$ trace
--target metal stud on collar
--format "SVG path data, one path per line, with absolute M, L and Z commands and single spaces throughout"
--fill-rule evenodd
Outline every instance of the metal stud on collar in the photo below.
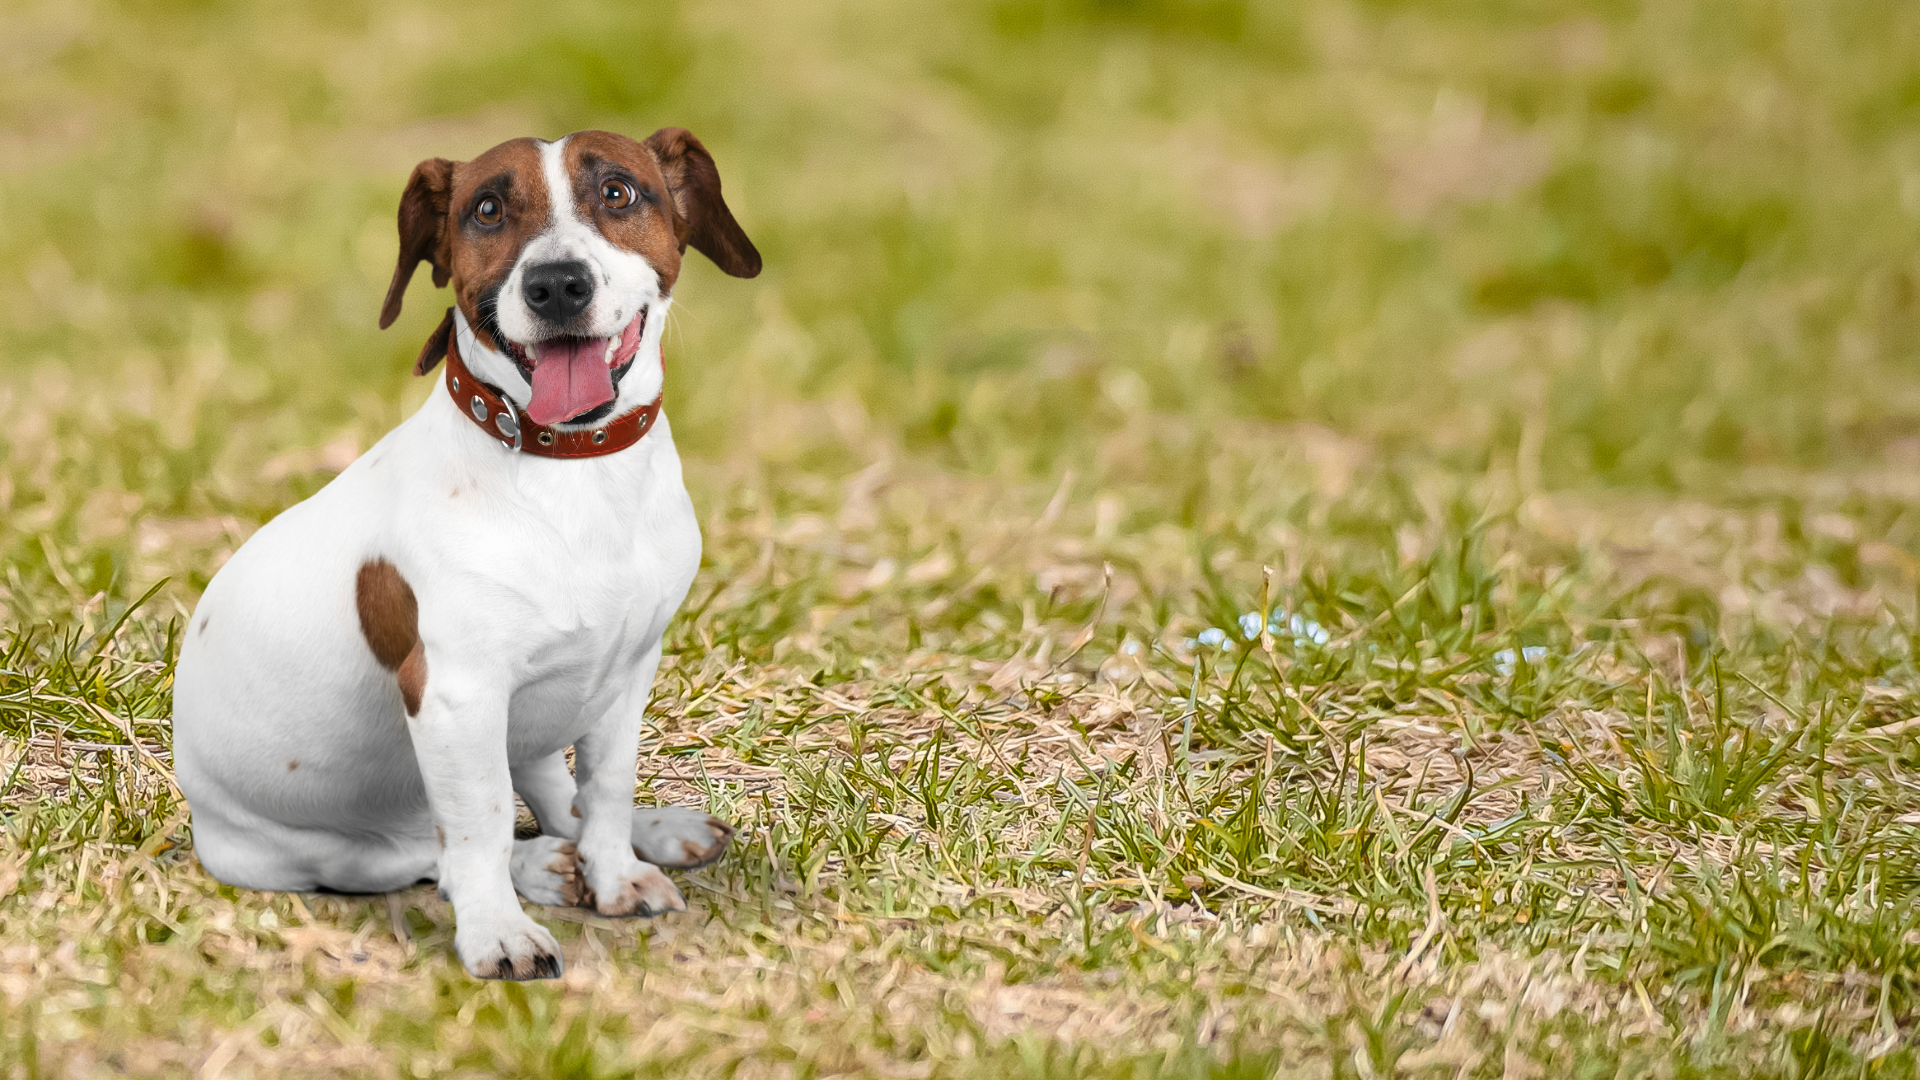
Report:
M 469 405 L 470 411 L 476 420 L 484 423 L 488 419 L 489 409 L 481 397 L 476 395 L 471 398 Z
M 496 427 L 502 435 L 508 438 L 517 438 L 520 431 L 516 418 L 509 412 L 501 412 L 495 416 L 494 421 Z
M 603 429 L 594 431 L 592 437 L 592 442 L 596 445 L 604 444 L 607 438 L 607 432 Z
M 541 446 L 553 446 L 555 439 L 553 433 L 549 431 L 543 431 L 538 434 L 537 440 Z
M 451 376 L 451 389 L 456 392 L 458 392 L 460 388 L 460 379 L 456 376 Z

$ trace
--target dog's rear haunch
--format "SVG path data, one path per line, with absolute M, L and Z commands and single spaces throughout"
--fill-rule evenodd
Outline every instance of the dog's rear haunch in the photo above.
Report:
M 726 206 L 714 160 L 688 131 L 667 128 L 640 142 L 606 131 L 506 142 L 469 162 L 423 161 L 409 178 L 399 205 L 399 255 L 379 324 L 390 327 L 420 262 L 455 300 L 420 352 L 415 371 L 425 376 L 445 362 L 441 391 L 317 494 L 270 521 L 215 575 L 193 616 L 181 650 L 175 689 L 175 759 L 202 864 L 223 882 L 259 889 L 382 892 L 433 880 L 456 909 L 455 949 L 471 974 L 492 978 L 556 977 L 564 965 L 554 938 L 523 912 L 518 896 L 539 904 L 588 906 L 605 915 L 653 915 L 686 907 L 664 870 L 697 867 L 721 857 L 733 829 L 699 810 L 632 806 L 639 731 L 668 622 L 686 595 L 700 558 L 700 535 L 662 403 L 664 319 L 689 245 L 735 277 L 757 275 L 761 258 Z M 534 811 L 542 835 L 515 840 L 515 794 Z

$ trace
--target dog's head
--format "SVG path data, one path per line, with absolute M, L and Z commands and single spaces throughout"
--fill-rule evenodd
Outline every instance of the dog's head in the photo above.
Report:
M 451 313 L 421 353 L 415 372 L 428 373 L 445 353 L 448 336 L 459 333 L 463 357 L 477 376 L 500 388 L 540 424 L 591 424 L 650 401 L 659 388 L 658 347 L 664 317 L 687 245 L 696 248 L 731 276 L 752 277 L 761 269 L 761 258 L 724 203 L 717 168 L 701 143 L 684 129 L 665 128 L 641 142 L 602 130 L 579 132 L 551 143 L 529 138 L 502 143 L 471 161 L 424 160 L 409 178 L 399 209 L 400 254 L 379 322 L 384 329 L 397 318 L 408 283 L 420 262 L 431 264 L 435 286 L 454 286 L 459 319 Z M 637 357 L 646 357 L 642 375 L 628 381 Z

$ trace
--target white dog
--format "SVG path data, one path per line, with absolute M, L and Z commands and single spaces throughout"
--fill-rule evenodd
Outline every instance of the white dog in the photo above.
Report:
M 642 143 L 605 131 L 507 142 L 464 164 L 433 158 L 414 169 L 399 207 L 400 256 L 380 322 L 391 325 L 417 264 L 430 262 L 436 286 L 452 282 L 457 302 L 420 354 L 417 374 L 447 359 L 446 387 L 321 491 L 262 527 L 212 579 L 185 632 L 175 685 L 175 762 L 202 864 L 221 881 L 257 889 L 383 892 L 434 879 L 456 910 L 455 950 L 470 973 L 497 978 L 554 977 L 563 966 L 554 938 L 524 913 L 514 893 L 540 904 L 590 906 L 604 915 L 648 915 L 686 907 L 660 868 L 701 866 L 723 853 L 732 827 L 701 812 L 632 806 L 639 734 L 666 627 L 694 579 L 702 541 L 661 402 L 664 318 L 687 244 L 736 277 L 757 275 L 761 258 L 724 203 L 713 159 L 688 131 L 665 128 Z M 536 814 L 543 836 L 515 841 L 515 792 Z

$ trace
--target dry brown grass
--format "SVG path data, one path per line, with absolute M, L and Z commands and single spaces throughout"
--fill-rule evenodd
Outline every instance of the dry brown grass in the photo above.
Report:
M 1912 1074 L 1920 975 L 1920 761 L 1914 749 L 1920 529 L 1913 125 L 1920 18 L 1872 0 L 1610 4 L 1005 0 L 973 5 L 835 3 L 205 4 L 26 2 L 0 19 L 0 605 L 0 1075 L 933 1076 L 1807 1076 Z M 392 203 L 413 161 L 594 125 L 640 134 L 671 122 L 701 133 L 769 270 L 748 283 L 690 264 L 669 343 L 670 405 L 710 552 L 664 671 L 638 797 L 707 806 L 742 824 L 738 850 L 687 880 L 691 914 L 640 924 L 552 912 L 570 967 L 556 985 L 480 985 L 450 963 L 448 911 L 425 889 L 377 899 L 241 894 L 204 878 L 167 774 L 171 624 L 250 531 L 324 482 L 431 391 L 403 374 L 436 309 L 420 293 L 390 335 L 372 329 L 393 256 Z M 1238 620 L 1272 606 L 1274 632 L 1248 642 Z

